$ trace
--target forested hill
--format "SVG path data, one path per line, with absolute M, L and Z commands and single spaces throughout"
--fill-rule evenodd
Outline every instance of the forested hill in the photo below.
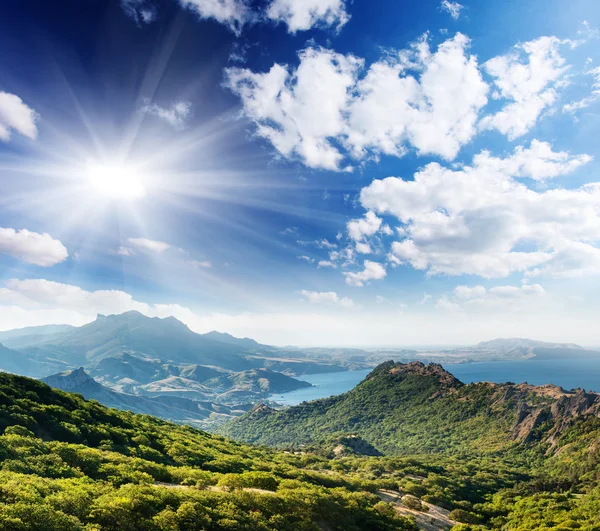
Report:
M 107 408 L 94 401 L 86 401 L 80 396 L 56 390 L 32 379 L 0 373 L 0 529 L 15 531 L 134 531 L 138 530 L 225 531 L 310 531 L 415 530 L 414 523 L 398 514 L 372 492 L 386 483 L 369 481 L 357 475 L 317 471 L 328 467 L 328 461 L 314 456 L 291 455 L 240 444 L 187 427 L 173 424 L 155 418 Z
M 429 453 L 478 455 L 495 452 L 533 441 L 545 442 L 556 440 L 567 427 L 577 420 L 596 416 L 600 410 L 600 395 L 581 390 L 566 391 L 554 385 L 541 386 L 483 383 L 465 385 L 439 365 L 416 362 L 406 364 L 390 362 L 382 363 L 355 388 L 343 395 L 306 403 L 283 410 L 276 410 L 263 406 L 257 406 L 247 414 L 225 425 L 219 432 L 238 440 L 284 447 L 317 443 L 334 434 L 357 434 L 386 455 L 408 455 Z

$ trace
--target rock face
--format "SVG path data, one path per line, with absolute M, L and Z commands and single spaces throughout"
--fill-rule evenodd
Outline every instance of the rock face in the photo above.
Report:
M 375 447 L 357 435 L 350 435 L 346 436 L 337 437 L 334 441 L 334 445 L 333 452 L 336 457 L 342 457 L 350 455 L 375 456 L 373 457 L 384 456 Z
M 537 435 L 551 443 L 576 419 L 589 416 L 600 416 L 600 395 L 596 393 L 588 393 L 581 389 L 573 391 L 565 391 L 556 386 L 522 386 L 512 386 L 520 389 L 526 388 L 526 390 L 547 398 L 548 402 L 544 405 L 537 407 L 530 406 L 524 401 L 520 402 L 516 420 L 513 430 L 513 439 L 522 442 L 528 442 L 535 438 L 537 428 L 546 423 L 546 431 Z

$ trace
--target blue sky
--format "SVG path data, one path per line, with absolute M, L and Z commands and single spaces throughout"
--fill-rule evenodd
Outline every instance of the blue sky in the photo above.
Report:
M 278 344 L 385 345 L 468 343 L 498 336 L 519 336 L 596 345 L 600 259 L 600 184 L 597 139 L 600 128 L 600 6 L 595 1 L 463 2 L 418 1 L 270 0 L 263 2 L 188 0 L 63 0 L 57 3 L 8 0 L 0 9 L 0 329 L 53 322 L 84 324 L 99 314 L 136 309 L 150 315 L 174 315 L 199 332 L 217 329 Z

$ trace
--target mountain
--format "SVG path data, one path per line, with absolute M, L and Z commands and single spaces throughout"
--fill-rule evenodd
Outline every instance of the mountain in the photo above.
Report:
M 579 415 L 592 416 L 600 414 L 600 395 L 579 390 L 567 391 L 553 385 L 536 387 L 526 384 L 494 384 L 485 382 L 465 385 L 439 365 L 416 362 L 405 364 L 390 361 L 380 365 L 354 389 L 342 395 L 306 403 L 285 409 L 277 410 L 264 406 L 257 406 L 247 414 L 218 428 L 218 432 L 241 441 L 284 447 L 319 443 L 332 435 L 356 434 L 387 455 L 402 455 L 432 453 L 457 454 L 468 452 L 474 455 L 500 451 L 511 447 L 517 441 L 550 440 L 558 429 Z
M 125 353 L 135 354 L 147 358 L 153 358 L 180 363 L 199 363 L 205 365 L 211 365 L 232 370 L 242 370 L 253 368 L 256 364 L 244 358 L 245 351 L 235 346 L 208 338 L 193 332 L 185 325 L 173 317 L 162 318 L 149 318 L 136 311 L 131 311 L 119 315 L 99 316 L 91 323 L 62 334 L 20 349 L 31 356 L 39 358 L 55 358 L 74 365 L 91 365 L 104 359 Z
M 253 369 L 236 373 L 223 374 L 215 378 L 210 379 L 204 382 L 205 386 L 226 392 L 228 397 L 235 395 L 240 396 L 274 394 L 275 393 L 283 393 L 307 387 L 312 387 L 310 383 L 290 377 L 284 374 L 264 369 Z
M 0 370 L 17 374 L 29 376 L 36 376 L 40 373 L 51 373 L 65 369 L 68 365 L 63 362 L 51 358 L 37 359 L 35 357 L 13 349 L 9 349 L 0 343 Z
M 570 359 L 596 357 L 600 358 L 600 352 L 587 350 L 578 345 L 569 343 L 551 343 L 522 338 L 514 338 L 504 339 L 500 338 L 480 343 L 474 346 L 441 351 L 441 353 L 474 361 L 510 360 L 517 359 Z
M 250 338 L 237 338 L 227 333 L 223 333 L 215 331 L 212 331 L 201 335 L 208 339 L 227 344 L 234 345 L 247 350 L 259 349 L 263 351 L 269 351 L 278 350 L 274 347 L 261 344 Z
M 219 376 L 223 371 L 197 364 L 187 365 L 180 365 L 172 363 L 165 363 L 160 360 L 143 358 L 126 353 L 114 357 L 104 358 L 90 367 L 88 371 L 91 375 L 103 383 L 115 388 L 122 385 L 131 386 L 149 383 L 173 376 L 180 376 L 198 382 Z
M 597 529 L 600 500 L 600 407 L 598 395 L 580 390 L 567 391 L 555 386 L 463 384 L 438 365 L 388 363 L 380 365 L 354 391 L 337 400 L 339 419 L 331 415 L 332 399 L 288 409 L 314 442 L 286 452 L 243 444 L 148 416 L 110 408 L 28 378 L 0 373 L 0 530 L 78 531 L 82 529 L 180 531 L 192 529 L 254 531 L 443 531 L 455 526 L 453 531 L 557 531 Z M 51 381 L 74 390 L 96 388 L 83 370 L 55 376 Z M 353 426 L 364 433 L 327 434 L 336 422 Z M 385 455 L 395 447 L 383 448 L 391 436 L 403 447 L 401 457 Z M 250 416 L 272 417 L 276 412 L 258 405 Z M 403 438 L 436 443 L 425 448 L 403 443 Z M 193 402 L 173 397 L 168 402 L 176 407 Z M 292 426 L 279 423 L 280 435 Z M 371 433 L 377 435 L 382 446 L 375 445 Z M 316 404 L 311 415 L 300 414 Z M 294 430 L 293 437 L 299 441 L 302 433 Z
M 195 424 L 206 425 L 206 420 L 212 416 L 239 414 L 243 411 L 223 406 L 216 406 L 209 402 L 200 403 L 182 398 L 178 400 L 172 400 L 168 397 L 161 397 L 151 398 L 116 392 L 105 387 L 88 375 L 82 367 L 78 369 L 67 371 L 46 377 L 42 381 L 51 387 L 82 395 L 85 399 L 93 399 L 108 407 L 150 415 L 173 421 Z
M 41 326 L 34 326 L 0 332 L 0 343 L 11 348 L 17 348 L 20 346 L 33 344 L 50 336 L 57 336 L 70 331 L 75 327 L 68 325 L 43 325 Z
M 363 481 L 361 472 L 340 473 L 328 469 L 330 460 L 312 455 L 309 469 L 298 456 L 239 444 L 184 426 L 108 408 L 74 394 L 52 389 L 42 382 L 0 373 L 0 530 L 75 531 L 81 530 L 128 531 L 208 530 L 267 531 L 417 531 L 415 524 L 386 505 L 372 491 L 387 485 L 384 481 Z M 86 378 L 79 371 L 68 385 L 88 385 Z

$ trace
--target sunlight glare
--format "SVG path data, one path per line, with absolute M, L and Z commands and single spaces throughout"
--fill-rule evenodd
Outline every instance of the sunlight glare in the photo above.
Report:
M 146 195 L 146 190 L 137 171 L 133 168 L 121 165 L 107 165 L 99 163 L 89 163 L 86 170 L 85 176 L 89 184 L 98 192 L 106 197 L 117 200 L 133 200 L 141 198 Z

